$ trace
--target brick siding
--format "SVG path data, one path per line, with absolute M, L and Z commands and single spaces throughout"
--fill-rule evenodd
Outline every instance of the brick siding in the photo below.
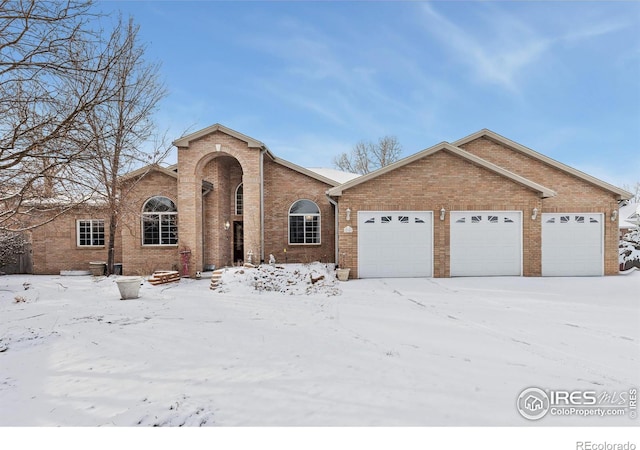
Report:
M 286 262 L 305 263 L 314 261 L 329 262 L 334 262 L 335 256 L 335 229 L 334 208 L 327 198 L 325 193 L 331 186 L 315 179 L 295 171 L 265 158 L 264 170 L 265 234 L 265 259 L 268 260 L 269 254 L 273 254 L 277 262 Z M 289 210 L 294 202 L 302 199 L 311 200 L 317 204 L 320 210 L 321 230 L 321 244 L 288 244 L 288 230 Z
M 180 260 L 179 249 L 177 245 L 158 246 L 142 246 L 142 229 L 141 220 L 143 207 L 146 201 L 155 196 L 167 197 L 177 205 L 178 211 L 178 218 L 180 218 L 180 207 L 177 203 L 177 192 L 176 179 L 166 174 L 156 171 L 151 171 L 138 181 L 127 198 L 126 206 L 123 210 L 120 229 L 122 244 L 122 253 L 123 271 L 125 275 L 149 275 L 158 270 L 178 270 L 180 266 Z M 178 237 L 182 231 L 178 227 Z
M 63 270 L 89 270 L 89 261 L 107 261 L 108 254 L 107 249 L 109 218 L 109 212 L 105 209 L 87 206 L 78 206 L 56 218 L 52 221 L 36 228 L 31 233 L 31 237 L 33 256 L 33 274 L 58 274 Z M 105 246 L 93 247 L 77 246 L 77 220 L 103 219 L 105 223 Z M 115 243 L 115 262 L 122 262 L 122 249 L 120 239 L 116 238 Z M 36 220 L 43 219 L 47 216 L 36 217 Z

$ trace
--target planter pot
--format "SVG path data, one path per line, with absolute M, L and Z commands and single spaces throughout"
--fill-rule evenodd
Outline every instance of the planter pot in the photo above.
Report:
M 105 274 L 106 262 L 102 261 L 96 261 L 94 262 L 90 262 L 89 264 L 89 268 L 93 276 L 102 276 Z
M 117 278 L 116 282 L 118 286 L 122 300 L 130 299 L 134 299 L 139 297 L 139 292 L 142 280 L 140 277 L 122 277 L 118 279 Z
M 347 281 L 349 277 L 350 269 L 348 268 L 338 268 L 340 269 L 336 269 L 336 274 L 339 281 Z

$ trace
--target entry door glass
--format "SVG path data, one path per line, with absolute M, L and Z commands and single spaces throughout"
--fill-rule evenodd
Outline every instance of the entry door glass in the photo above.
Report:
M 244 262 L 244 255 L 243 232 L 243 221 L 235 221 L 233 224 L 233 257 L 235 262 Z

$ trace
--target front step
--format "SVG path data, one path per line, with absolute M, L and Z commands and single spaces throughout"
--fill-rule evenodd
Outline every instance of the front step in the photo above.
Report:
M 225 269 L 218 269 L 214 271 L 213 271 L 211 279 L 210 289 L 213 290 L 217 289 L 217 287 L 218 287 Z

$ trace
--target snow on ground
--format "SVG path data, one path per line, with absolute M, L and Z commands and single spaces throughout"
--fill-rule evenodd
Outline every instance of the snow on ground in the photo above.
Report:
M 525 420 L 515 411 L 517 395 L 531 385 L 547 389 L 626 391 L 640 382 L 640 271 L 624 276 L 593 278 L 525 278 L 383 279 L 334 282 L 329 266 L 317 265 L 228 270 L 218 291 L 210 291 L 208 278 L 158 286 L 143 283 L 140 299 L 121 301 L 114 278 L 43 276 L 2 276 L 0 284 L 0 426 L 164 425 L 168 426 L 409 425 L 638 425 L 630 417 L 546 417 L 536 423 Z M 279 279 L 277 291 L 264 288 L 269 279 Z M 326 278 L 311 283 L 311 275 Z M 294 285 L 298 291 L 280 292 Z

